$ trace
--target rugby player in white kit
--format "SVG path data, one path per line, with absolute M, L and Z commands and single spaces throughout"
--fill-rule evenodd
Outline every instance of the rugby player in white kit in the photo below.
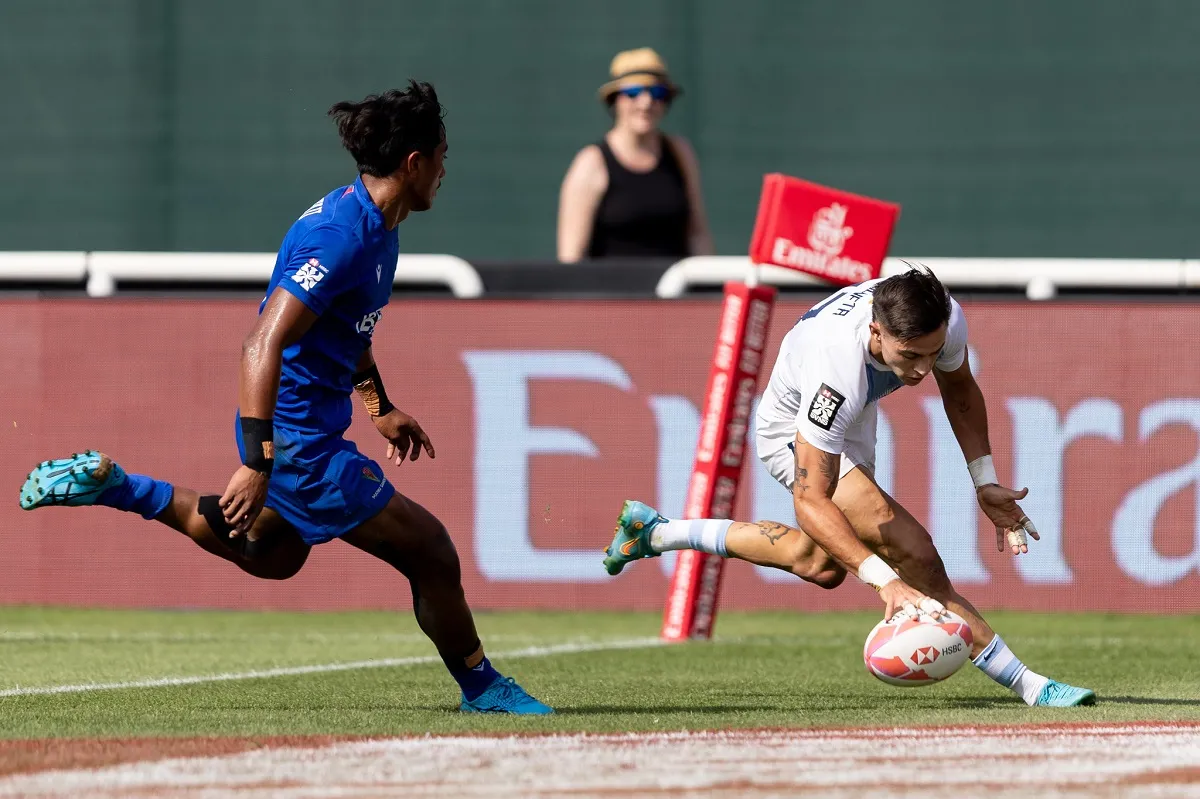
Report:
M 773 521 L 751 523 L 722 520 L 670 520 L 641 502 L 626 501 L 604 564 L 610 574 L 618 574 L 628 562 L 670 550 L 691 549 L 785 570 L 824 588 L 837 588 L 850 571 L 879 592 L 888 619 L 897 611 L 937 617 L 947 608 L 968 621 L 974 635 L 972 662 L 996 682 L 1014 691 L 1029 705 L 1061 707 L 1095 703 L 1095 693 L 1046 678 L 1026 668 L 967 600 L 956 592 L 927 530 L 874 482 L 877 401 L 905 385 L 917 385 L 932 373 L 938 384 L 948 418 L 964 454 L 981 509 L 995 525 L 998 550 L 1018 555 L 1028 553 L 1028 538 L 1038 539 L 1036 528 L 1016 503 L 1027 494 L 1000 485 L 992 463 L 984 399 L 967 361 L 967 323 L 961 308 L 929 269 L 922 267 L 889 278 L 869 281 L 835 293 L 809 310 L 785 337 L 757 413 L 756 451 L 772 475 L 792 493 L 799 529 Z

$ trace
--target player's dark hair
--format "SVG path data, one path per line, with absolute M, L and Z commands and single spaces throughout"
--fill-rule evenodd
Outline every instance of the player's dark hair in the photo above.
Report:
M 878 284 L 873 295 L 873 319 L 892 335 L 903 341 L 909 340 L 935 332 L 949 321 L 951 310 L 950 296 L 941 282 L 925 265 L 909 265 L 913 267 L 908 271 L 888 278 Z
M 432 84 L 411 80 L 406 90 L 390 90 L 378 95 L 370 95 L 360 102 L 343 101 L 333 105 L 328 113 L 336 123 L 343 146 L 354 157 L 360 173 L 378 177 L 390 175 L 400 168 L 411 153 L 432 154 L 444 137 L 443 109 Z

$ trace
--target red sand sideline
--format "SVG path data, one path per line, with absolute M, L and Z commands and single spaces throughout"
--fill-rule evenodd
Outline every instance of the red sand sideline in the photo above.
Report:
M 299 748 L 316 748 L 340 742 L 369 739 L 364 736 L 265 736 L 261 737 L 123 738 L 74 738 L 0 741 L 0 776 L 55 769 L 76 768 L 92 768 L 130 762 L 155 760 L 178 757 L 200 757 L 226 755 L 264 748 L 294 747 Z

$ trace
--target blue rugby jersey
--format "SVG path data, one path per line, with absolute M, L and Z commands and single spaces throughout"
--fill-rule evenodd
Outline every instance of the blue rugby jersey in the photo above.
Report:
M 265 297 L 259 308 L 260 314 L 277 286 L 296 296 L 319 317 L 306 334 L 283 352 L 282 370 L 274 424 L 306 432 L 342 434 L 352 419 L 352 376 L 365 349 L 370 345 L 374 329 L 390 297 L 398 258 L 398 233 L 385 228 L 383 215 L 371 199 L 359 177 L 352 185 L 340 187 L 316 202 L 292 226 L 283 240 Z

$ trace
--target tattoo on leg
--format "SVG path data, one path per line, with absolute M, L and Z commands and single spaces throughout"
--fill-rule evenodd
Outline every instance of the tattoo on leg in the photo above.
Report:
M 765 521 L 756 523 L 761 535 L 768 538 L 772 545 L 790 532 L 791 528 L 779 523 L 770 521 Z

